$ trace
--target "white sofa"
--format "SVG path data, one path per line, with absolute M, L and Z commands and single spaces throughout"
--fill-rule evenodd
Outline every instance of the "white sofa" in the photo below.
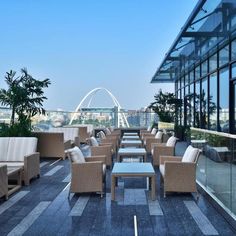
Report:
M 30 180 L 34 177 L 39 177 L 40 175 L 40 165 L 39 154 L 40 153 L 36 152 L 37 146 L 37 138 L 33 137 L 0 137 L 0 165 L 6 165 L 12 167 L 22 167 L 23 169 L 23 177 L 22 175 L 23 180 L 26 185 L 29 185 Z

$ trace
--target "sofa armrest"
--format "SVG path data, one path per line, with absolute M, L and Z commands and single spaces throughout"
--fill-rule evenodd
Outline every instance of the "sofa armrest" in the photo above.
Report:
M 85 161 L 88 162 L 94 162 L 97 161 L 95 162 L 99 161 L 105 164 L 106 162 L 106 156 L 104 155 L 97 155 L 95 156 L 85 157 Z
M 24 172 L 23 170 L 24 175 L 23 178 L 26 185 L 29 185 L 29 182 L 31 178 L 35 177 L 40 175 L 40 156 L 39 152 L 36 152 L 29 155 L 24 156 Z
M 162 155 L 164 156 L 161 155 L 160 158 L 160 164 L 163 164 L 167 161 L 172 161 L 181 162 L 182 158 L 181 156 L 166 156 Z
M 192 180 L 194 180 L 196 175 L 196 163 L 191 163 L 175 161 L 165 161 L 164 165 L 165 171 L 165 177 L 164 175 L 165 180 L 167 179 L 172 180 L 176 182 L 178 182 L 183 185 L 189 181 Z

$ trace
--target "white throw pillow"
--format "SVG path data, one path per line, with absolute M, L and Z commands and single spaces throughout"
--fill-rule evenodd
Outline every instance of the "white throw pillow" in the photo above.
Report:
M 166 146 L 174 147 L 176 143 L 177 139 L 176 137 L 172 136 L 167 140 Z
M 148 126 L 147 131 L 151 131 L 151 126 Z
M 99 138 L 101 139 L 105 139 L 106 137 L 105 133 L 102 131 L 100 131 L 99 134 Z
M 156 139 L 162 139 L 163 133 L 164 132 L 158 131 L 155 136 Z
M 108 136 L 109 135 L 111 134 L 111 131 L 107 128 L 106 127 L 105 132 Z
M 77 163 L 84 163 L 85 161 L 84 155 L 83 154 L 80 149 L 76 146 L 75 147 L 68 150 L 68 152 L 70 155 L 72 162 Z
M 99 145 L 95 137 L 91 137 L 90 139 L 91 143 L 91 146 L 99 146 Z
M 154 127 L 151 132 L 151 134 L 154 134 L 155 135 L 157 131 L 156 127 L 155 129 Z
M 182 160 L 182 162 L 193 162 L 195 161 L 197 156 L 199 152 L 199 149 L 195 148 L 194 148 L 190 145 L 189 145 L 184 154 Z

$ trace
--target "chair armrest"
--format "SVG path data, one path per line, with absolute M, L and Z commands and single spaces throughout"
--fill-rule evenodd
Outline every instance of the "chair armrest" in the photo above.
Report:
M 107 163 L 104 161 L 106 160 L 106 156 L 104 155 L 99 155 L 95 156 L 85 157 L 85 161 L 88 162 L 92 162 L 97 161 L 95 162 L 99 161 L 103 163 Z
M 157 138 L 149 137 L 147 137 L 146 140 L 146 145 L 152 145 L 153 144 L 162 143 L 162 140 Z
M 40 175 L 40 153 L 38 152 L 36 152 L 29 155 L 24 156 L 24 181 L 26 185 L 29 185 L 29 182 L 32 177 L 35 177 Z
M 110 145 L 105 145 L 101 146 L 92 146 L 91 149 L 91 156 L 104 155 L 110 154 L 111 156 L 112 152 L 112 146 Z
M 173 180 L 182 182 L 183 186 L 184 184 L 184 182 L 189 181 L 189 179 L 195 178 L 196 172 L 196 163 L 192 163 L 173 161 L 165 161 L 164 165 L 165 171 L 165 178 L 173 179 Z
M 71 147 L 71 140 L 68 140 L 64 142 L 64 150 L 70 149 Z
M 148 137 L 155 137 L 155 135 L 150 133 L 145 133 L 147 134 L 143 134 L 141 138 L 142 138 L 142 140 L 146 139 Z
M 80 140 L 79 136 L 76 136 L 74 141 L 75 145 L 76 146 L 80 147 Z
M 155 149 L 159 147 L 165 147 L 166 145 L 166 143 L 152 143 L 151 145 L 151 149 Z
M 166 161 L 170 161 L 181 162 L 182 158 L 181 156 L 167 156 L 161 155 L 160 158 L 160 164 L 164 164 Z

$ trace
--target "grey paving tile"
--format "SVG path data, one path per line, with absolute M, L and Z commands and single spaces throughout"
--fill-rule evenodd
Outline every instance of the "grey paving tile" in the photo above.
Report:
M 208 219 L 201 211 L 194 201 L 184 201 L 185 206 L 186 206 L 190 213 L 193 218 L 200 229 L 203 233 L 205 235 L 219 235 L 217 231 Z
M 88 202 L 89 198 L 89 196 L 83 196 L 79 197 L 79 198 L 72 209 L 69 215 L 70 216 L 80 216 L 82 215 L 85 208 Z
M 52 176 L 53 175 L 62 168 L 64 167 L 61 165 L 57 165 L 59 166 L 56 166 L 46 173 L 45 172 L 44 176 Z
M 148 199 L 148 204 L 149 212 L 151 216 L 163 216 L 163 212 L 161 208 L 158 200 L 153 201 L 150 199 Z
M 0 215 L 15 204 L 29 193 L 31 191 L 21 191 L 17 193 L 13 196 L 9 198 L 9 200 L 0 205 Z
M 46 165 L 50 163 L 46 161 L 44 161 L 40 163 L 40 168 L 44 167 Z
M 8 233 L 8 236 L 18 236 L 23 235 L 34 222 L 42 213 L 48 206 L 51 203 L 49 202 L 41 202 L 25 217 L 24 217 L 22 221 Z

